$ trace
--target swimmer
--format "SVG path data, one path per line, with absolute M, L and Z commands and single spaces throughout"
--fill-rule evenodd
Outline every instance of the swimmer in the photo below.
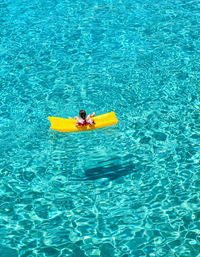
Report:
M 77 120 L 76 126 L 90 125 L 95 124 L 94 120 L 91 118 L 95 116 L 95 112 L 94 111 L 92 115 L 88 115 L 86 119 L 86 112 L 84 110 L 80 110 L 79 115 L 81 118 L 81 119 L 77 116 L 73 118 L 76 120 Z M 69 119 L 72 119 L 70 116 Z

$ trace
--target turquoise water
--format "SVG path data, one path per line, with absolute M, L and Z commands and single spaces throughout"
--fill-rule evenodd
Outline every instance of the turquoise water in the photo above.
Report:
M 117 1 L 38 0 L 26 1 L 7 0 L 0 3 L 0 163 L 0 257 L 34 257 L 57 256 L 90 257 L 131 257 L 148 256 L 183 257 L 200 256 L 200 172 L 199 168 L 200 142 L 200 2 L 196 0 L 156 1 L 127 0 Z M 99 114 L 115 111 L 120 122 L 115 126 L 83 133 L 62 133 L 49 130 L 48 116 L 68 117 L 77 115 L 80 109 Z

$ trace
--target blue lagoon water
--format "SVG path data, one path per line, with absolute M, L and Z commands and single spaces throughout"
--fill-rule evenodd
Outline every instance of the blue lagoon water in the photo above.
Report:
M 170 1 L 162 0 L 81 1 L 73 0 L 35 0 L 29 1 L 1 0 L 0 5 L 0 252 L 0 257 L 62 257 L 66 256 L 81 257 L 131 257 L 148 256 L 183 257 L 200 256 L 200 85 L 200 2 L 196 0 L 187 1 L 181 0 Z M 99 114 L 115 111 L 120 122 L 115 126 L 83 133 L 62 133 L 49 130 L 48 116 L 68 117 L 77 115 L 80 109 Z

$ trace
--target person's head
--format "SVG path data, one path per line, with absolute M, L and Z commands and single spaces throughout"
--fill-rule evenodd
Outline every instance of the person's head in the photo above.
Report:
M 85 120 L 86 118 L 86 112 L 84 110 L 80 110 L 79 114 L 81 118 Z

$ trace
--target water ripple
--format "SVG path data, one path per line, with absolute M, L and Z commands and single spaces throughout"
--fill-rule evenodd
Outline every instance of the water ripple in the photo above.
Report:
M 30 1 L 25 0 L 18 2 L 9 0 L 0 4 L 0 73 L 1 77 L 0 126 L 0 257 L 51 256 L 94 256 L 119 256 L 123 257 L 136 256 L 199 256 L 200 231 L 199 192 L 200 186 L 199 173 L 200 140 L 199 128 L 200 109 L 199 94 L 199 3 L 195 0 L 187 2 L 179 1 L 123 1 L 119 2 L 105 1 Z M 77 115 L 78 109 L 86 109 L 89 114 L 94 111 L 98 114 L 115 111 L 119 121 L 118 126 L 80 133 L 61 133 L 49 130 L 48 116 L 68 117 Z

